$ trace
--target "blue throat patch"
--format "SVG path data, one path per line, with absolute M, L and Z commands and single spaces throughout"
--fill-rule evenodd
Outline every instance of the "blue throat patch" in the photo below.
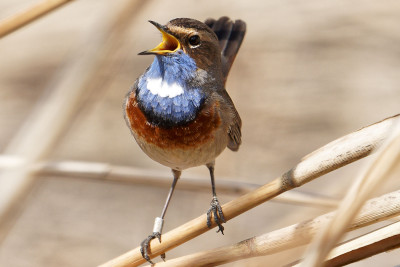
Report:
M 151 65 L 139 79 L 136 95 L 139 105 L 149 122 L 158 126 L 167 128 L 175 126 L 183 125 L 194 120 L 204 101 L 205 97 L 203 92 L 198 88 L 192 85 L 196 74 L 197 68 L 195 61 L 187 55 L 181 49 L 173 54 L 165 55 L 157 55 Z M 151 80 L 153 81 L 161 78 L 160 87 L 162 82 L 169 86 L 174 86 L 183 89 L 183 92 L 177 92 L 170 95 L 163 94 L 163 92 L 154 93 L 148 88 Z

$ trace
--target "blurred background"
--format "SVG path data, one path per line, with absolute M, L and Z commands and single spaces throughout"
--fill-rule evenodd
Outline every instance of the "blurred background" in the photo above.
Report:
M 290 0 L 246 1 L 135 1 L 131 0 L 99 1 L 82 0 L 72 2 L 0 40 L 0 140 L 1 166 L 0 211 L 12 201 L 12 209 L 0 219 L 0 266 L 92 266 L 100 264 L 136 247 L 152 230 L 154 218 L 160 214 L 172 177 L 165 186 L 95 178 L 85 173 L 86 168 L 72 175 L 37 170 L 41 163 L 70 161 L 96 163 L 90 165 L 95 172 L 105 166 L 125 166 L 169 176 L 170 170 L 149 159 L 139 148 L 125 124 L 122 107 L 124 97 L 135 80 L 153 60 L 152 56 L 137 56 L 138 52 L 152 48 L 160 42 L 160 34 L 147 20 L 153 20 L 163 24 L 176 17 L 189 17 L 203 21 L 210 17 L 217 18 L 226 15 L 233 19 L 241 19 L 247 22 L 247 34 L 228 78 L 227 88 L 243 120 L 243 143 L 238 153 L 226 151 L 216 161 L 217 193 L 218 182 L 228 179 L 263 185 L 293 167 L 304 155 L 341 136 L 400 112 L 400 3 L 396 1 L 294 1 Z M 334 207 L 282 203 L 278 201 L 270 201 L 226 223 L 224 237 L 212 230 L 168 252 L 167 259 L 233 243 L 330 212 Z M 206 212 L 211 200 L 211 185 L 208 191 L 183 190 L 178 184 L 166 217 L 164 233 Z M 295 190 L 302 193 L 340 200 L 365 163 L 361 160 Z M 304 248 L 260 258 L 243 260 L 229 266 L 281 266 L 299 258 Z M 394 249 L 350 266 L 393 266 L 400 263 L 400 253 Z M 0 5 L 0 21 L 38 2 L 28 0 L 1 0 Z M 181 177 L 200 177 L 209 183 L 208 171 L 205 166 L 186 170 Z M 400 187 L 391 179 L 384 188 L 376 189 L 377 196 Z M 220 202 L 225 203 L 237 197 L 232 194 L 219 193 Z M 31 163 L 32 169 L 21 168 L 20 162 Z M 18 198 L 8 194 L 15 191 L 19 192 Z

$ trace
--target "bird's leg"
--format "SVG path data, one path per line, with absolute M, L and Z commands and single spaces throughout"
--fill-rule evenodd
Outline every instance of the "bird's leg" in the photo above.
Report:
M 208 164 L 207 165 L 210 173 L 211 181 L 212 188 L 213 198 L 210 204 L 210 207 L 207 213 L 207 225 L 210 229 L 211 227 L 211 217 L 213 214 L 215 223 L 217 224 L 219 229 L 217 232 L 219 232 L 220 231 L 223 235 L 224 228 L 221 224 L 226 222 L 223 214 L 222 209 L 217 198 L 215 187 L 214 174 L 214 168 L 215 162 L 213 162 Z
M 170 189 L 164 206 L 160 217 L 156 217 L 153 229 L 153 233 L 146 238 L 146 239 L 141 242 L 141 246 L 140 250 L 143 258 L 147 260 L 149 263 L 154 264 L 150 259 L 149 255 L 150 249 L 150 241 L 153 239 L 157 238 L 161 244 L 161 237 L 164 220 L 164 217 L 169 204 L 171 198 L 178 180 L 180 178 L 181 172 L 181 171 L 176 170 L 172 170 L 174 178 L 173 182 Z M 165 253 L 163 253 L 162 255 L 161 253 L 161 257 L 165 262 Z

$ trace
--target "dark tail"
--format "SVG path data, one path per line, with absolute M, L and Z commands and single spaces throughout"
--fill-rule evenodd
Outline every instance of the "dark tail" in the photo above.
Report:
M 207 19 L 204 23 L 208 26 L 215 32 L 218 38 L 221 50 L 222 62 L 222 69 L 224 77 L 224 83 L 226 80 L 229 72 L 237 54 L 244 38 L 246 30 L 246 25 L 244 21 L 240 20 L 232 21 L 228 17 L 224 16 L 217 20 L 213 19 Z

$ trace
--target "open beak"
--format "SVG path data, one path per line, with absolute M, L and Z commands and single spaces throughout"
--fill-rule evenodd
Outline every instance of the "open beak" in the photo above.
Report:
M 155 54 L 162 55 L 170 53 L 174 53 L 175 51 L 179 50 L 181 46 L 180 43 L 177 38 L 170 34 L 166 32 L 165 26 L 163 26 L 158 23 L 153 21 L 148 21 L 152 24 L 162 33 L 162 41 L 159 45 L 154 48 L 153 49 L 141 52 L 139 55 L 146 55 Z

